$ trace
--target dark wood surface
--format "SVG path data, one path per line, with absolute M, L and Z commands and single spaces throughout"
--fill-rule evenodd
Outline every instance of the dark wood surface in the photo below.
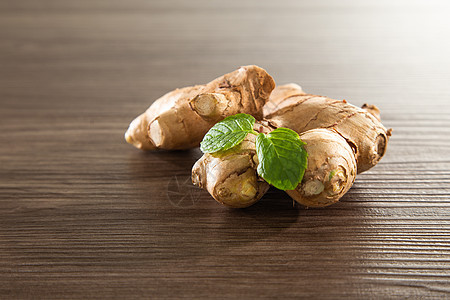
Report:
M 0 298 L 120 298 L 298 298 L 449 298 L 450 294 L 450 13 L 448 1 L 208 1 L 154 1 L 134 0 L 32 1 L 0 0 Z M 386 156 L 377 167 L 359 176 L 352 190 L 338 204 L 322 209 L 296 208 L 283 192 L 271 190 L 262 201 L 248 209 L 232 210 L 220 206 L 206 192 L 193 189 L 189 182 L 190 168 L 200 156 L 200 151 L 143 153 L 126 144 L 122 136 L 130 121 L 160 95 L 177 87 L 205 82 L 245 64 L 257 64 L 267 69 L 278 83 L 298 82 L 309 92 L 347 100 L 355 104 L 374 103 L 381 107 L 384 123 L 395 130 Z

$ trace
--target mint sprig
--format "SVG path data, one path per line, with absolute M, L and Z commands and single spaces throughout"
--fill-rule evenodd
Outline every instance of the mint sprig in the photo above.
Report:
M 256 142 L 256 153 L 258 157 L 259 163 L 257 170 L 258 174 L 270 184 L 281 190 L 293 190 L 301 182 L 307 166 L 307 153 L 304 147 L 305 143 L 301 140 L 295 131 L 285 128 L 278 128 L 268 134 L 258 133 L 253 130 L 255 119 L 251 116 L 247 114 L 238 114 L 226 118 L 212 127 L 205 136 L 199 147 L 203 153 L 213 153 L 229 149 L 241 143 L 249 133 L 257 135 Z
M 301 181 L 307 166 L 307 153 L 303 146 L 305 143 L 300 139 L 298 134 L 292 130 L 285 128 L 279 128 L 267 134 L 260 133 L 257 137 L 256 142 L 256 152 L 258 156 L 259 162 L 257 170 L 259 175 L 267 182 L 277 188 L 283 190 L 293 190 Z
M 203 153 L 212 153 L 229 149 L 239 144 L 244 140 L 248 133 L 254 133 L 253 128 L 256 119 L 250 115 L 241 113 L 228 117 L 214 125 L 207 133 L 200 144 L 200 148 Z

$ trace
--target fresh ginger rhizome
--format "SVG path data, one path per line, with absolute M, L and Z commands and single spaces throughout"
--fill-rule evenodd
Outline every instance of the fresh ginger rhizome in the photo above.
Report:
M 205 154 L 197 161 L 192 170 L 192 183 L 205 189 L 219 202 L 230 207 L 247 207 L 258 201 L 266 192 L 270 184 L 287 192 L 296 201 L 309 207 L 321 207 L 335 203 L 350 189 L 358 173 L 364 172 L 375 166 L 385 153 L 391 132 L 381 124 L 378 107 L 365 104 L 361 109 L 342 100 L 336 100 L 317 95 L 307 94 L 295 83 L 276 87 L 272 77 L 263 69 L 256 66 L 246 66 L 220 77 L 207 84 L 179 89 L 165 95 L 156 101 L 130 124 L 125 136 L 128 142 L 143 150 L 166 149 L 186 149 L 199 146 Z

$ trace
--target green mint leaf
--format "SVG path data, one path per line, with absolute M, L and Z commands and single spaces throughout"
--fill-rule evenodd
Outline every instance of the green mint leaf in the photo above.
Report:
M 257 154 L 259 161 L 257 172 L 263 179 L 277 188 L 283 190 L 291 190 L 295 189 L 302 179 L 307 166 L 307 153 L 303 146 L 305 144 L 299 137 L 295 131 L 285 128 L 279 128 L 266 135 L 261 133 L 257 136 L 256 143 Z
M 251 115 L 240 113 L 226 118 L 223 120 L 215 124 L 207 133 L 200 144 L 200 148 L 203 153 L 211 153 L 232 148 L 242 142 L 247 135 L 249 133 L 253 132 L 253 127 L 255 123 L 255 118 Z

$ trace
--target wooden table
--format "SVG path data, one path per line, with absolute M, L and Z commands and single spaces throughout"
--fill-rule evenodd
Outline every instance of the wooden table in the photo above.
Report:
M 0 299 L 119 298 L 234 298 L 441 298 L 450 297 L 450 10 L 448 1 L 238 1 L 143 1 L 111 1 L 1 0 L 0 11 Z M 395 128 L 387 154 L 378 166 L 359 176 L 352 190 L 338 204 L 322 209 L 295 208 L 284 192 L 272 190 L 255 206 L 241 210 L 226 209 L 215 202 L 207 192 L 196 190 L 190 185 L 190 168 L 200 156 L 200 151 L 144 153 L 126 144 L 122 136 L 129 122 L 162 94 L 177 87 L 205 82 L 245 64 L 256 64 L 266 68 L 278 83 L 298 82 L 309 92 L 347 100 L 355 104 L 376 103 L 381 109 L 385 126 Z

